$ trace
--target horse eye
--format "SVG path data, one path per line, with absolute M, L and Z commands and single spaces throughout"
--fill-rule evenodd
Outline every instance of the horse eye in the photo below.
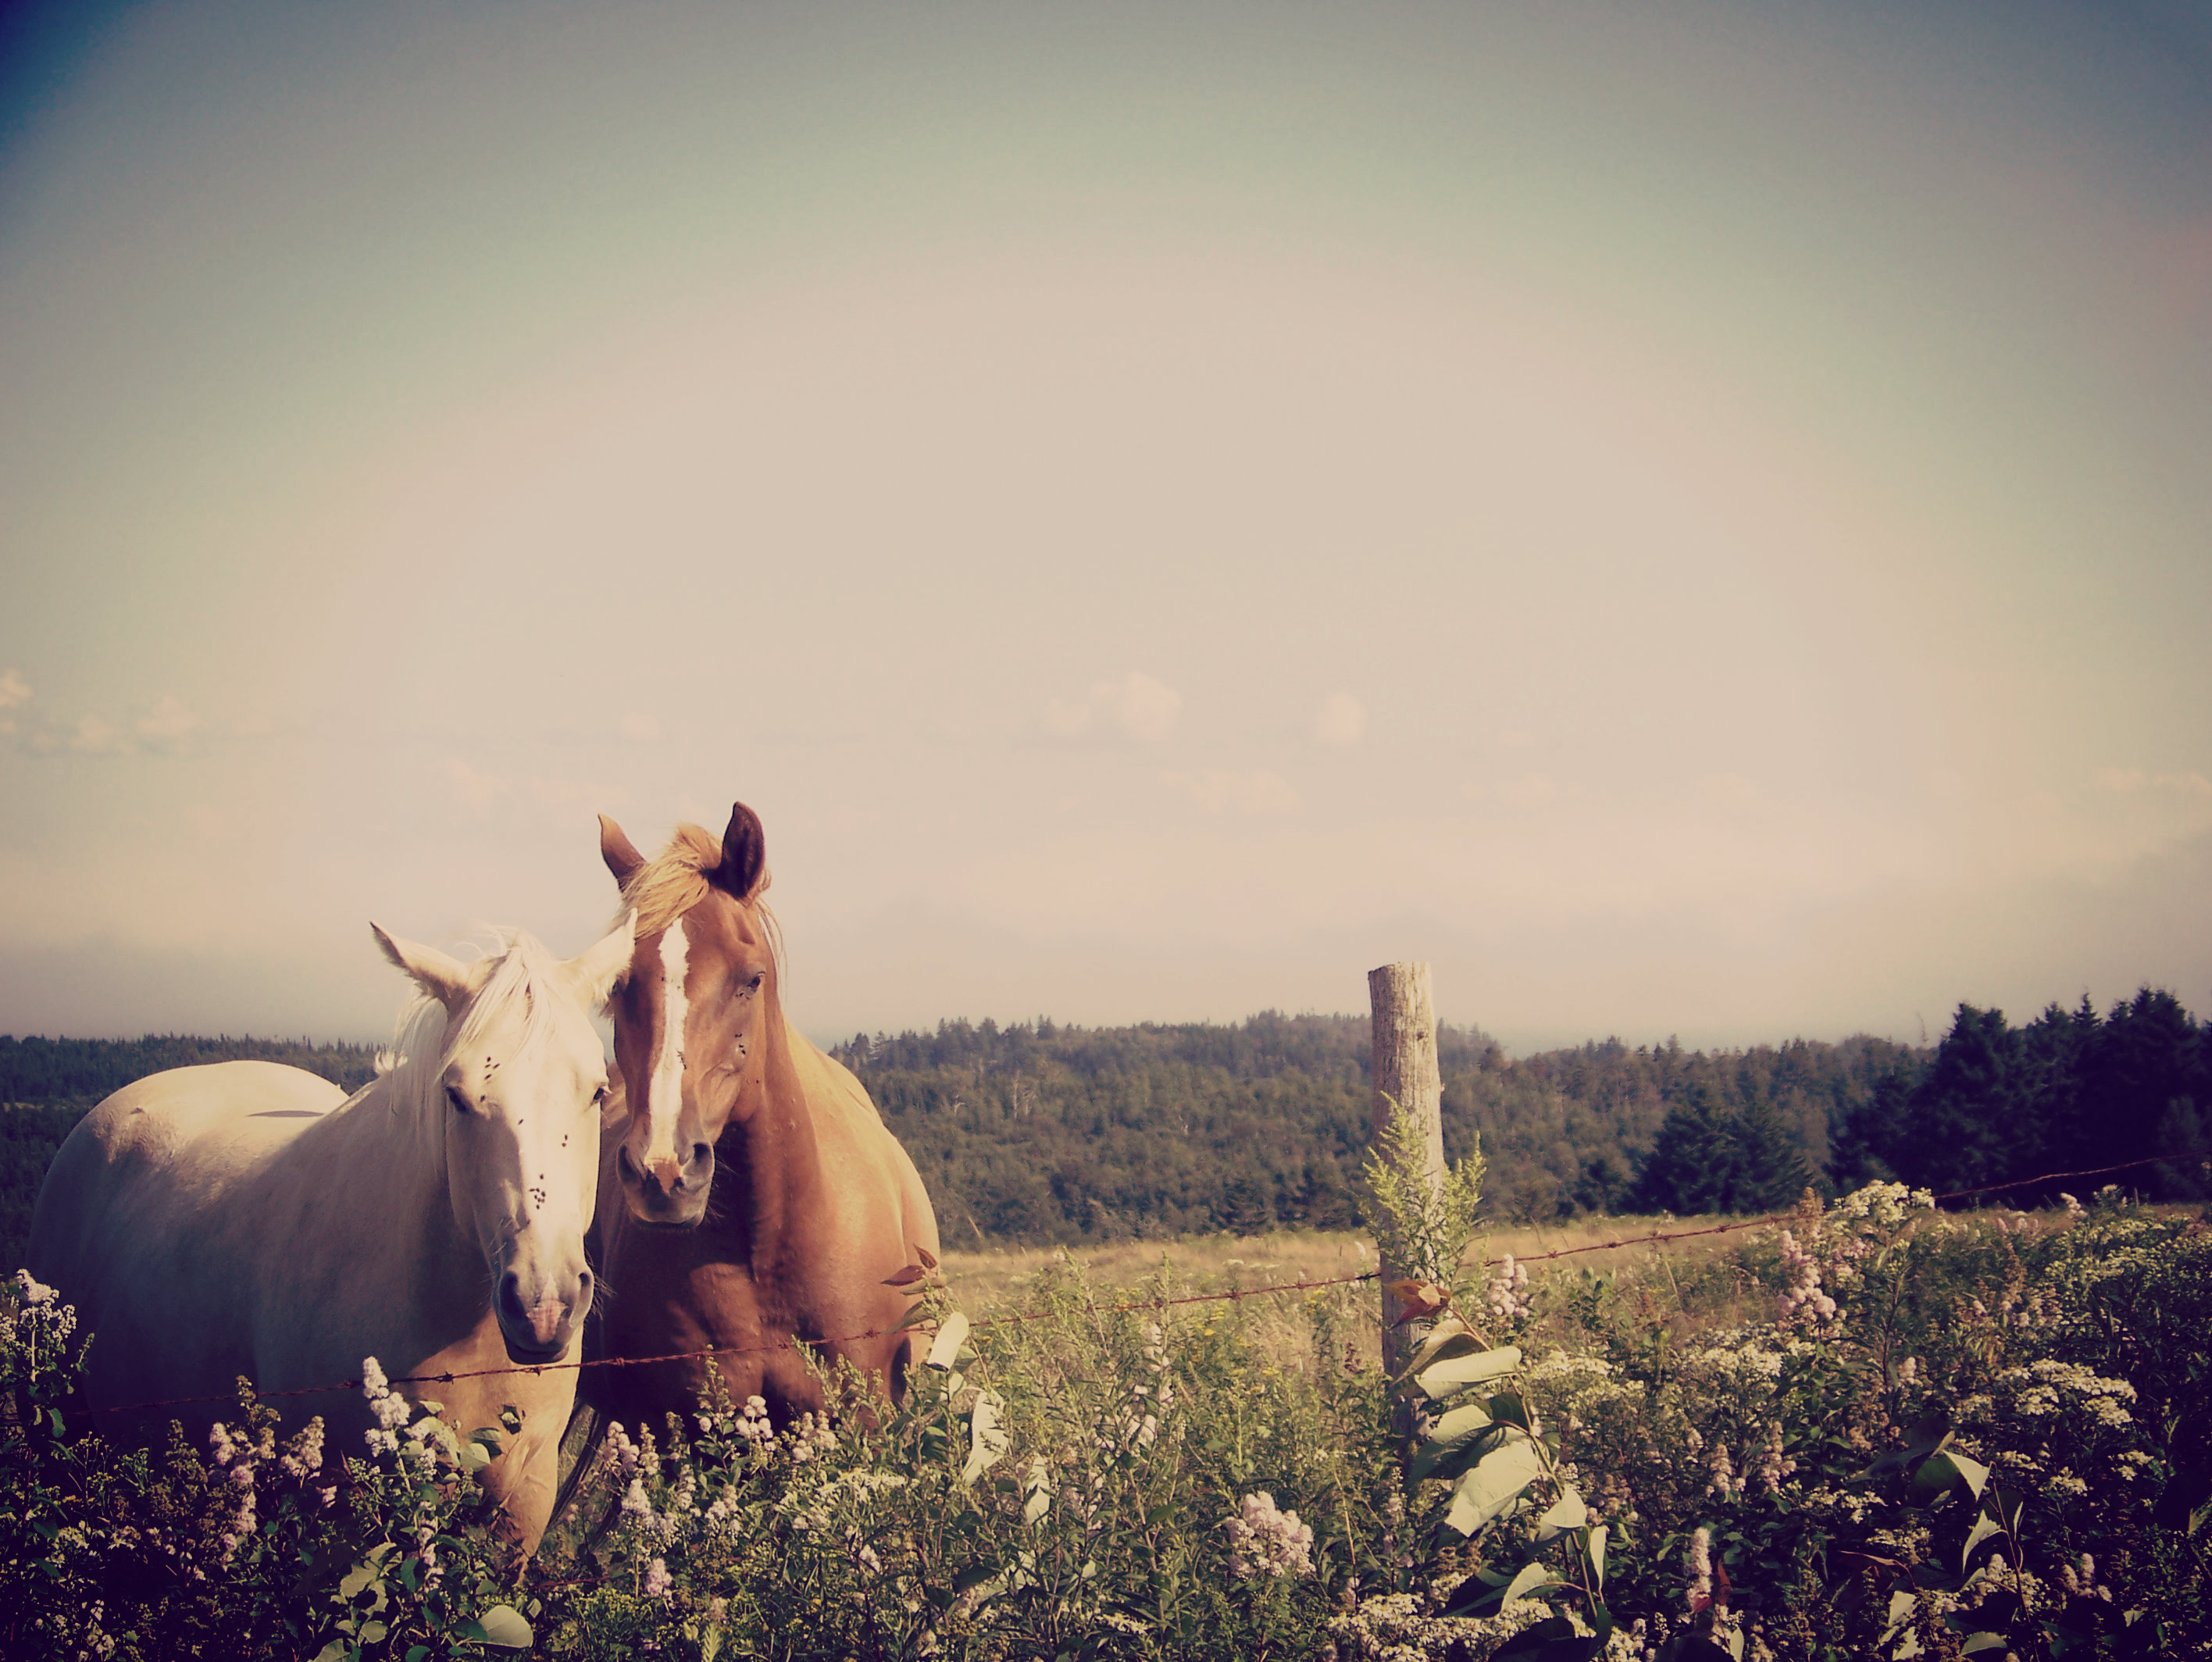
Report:
M 475 1112 L 467 1100 L 456 1087 L 447 1086 L 447 1094 L 450 1104 L 457 1113 L 465 1115 L 471 1114 Z
M 608 1098 L 608 1086 L 603 1083 L 595 1090 L 591 1105 L 595 1107 L 602 1107 Z

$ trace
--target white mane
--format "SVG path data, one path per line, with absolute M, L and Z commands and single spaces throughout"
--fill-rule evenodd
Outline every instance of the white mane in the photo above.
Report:
M 419 992 L 406 1004 L 396 1022 L 392 1044 L 375 1056 L 376 1079 L 368 1089 L 382 1088 L 391 1095 L 393 1112 L 442 1108 L 438 1082 L 452 1058 L 471 1052 L 495 1034 L 507 1058 L 522 1054 L 550 1033 L 560 991 L 551 980 L 558 962 L 534 937 L 520 930 L 498 928 L 492 931 L 500 956 L 486 983 L 470 1002 L 450 1043 L 444 1042 L 451 1015 L 441 1002 Z M 442 1125 L 442 1111 L 434 1120 Z

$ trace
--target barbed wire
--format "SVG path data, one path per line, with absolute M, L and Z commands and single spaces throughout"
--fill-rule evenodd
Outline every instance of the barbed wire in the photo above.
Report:
M 544 1374 L 602 1368 L 638 1367 L 848 1344 L 936 1330 L 902 1325 L 890 1328 L 871 1328 L 840 1337 L 803 1337 L 793 1334 L 748 1345 L 708 1347 L 651 1356 L 580 1358 L 572 1361 L 393 1376 L 388 1385 L 445 1385 L 479 1378 Z M 1528 1254 L 1504 1254 L 1479 1260 L 1480 1267 L 1545 1262 L 1577 1255 L 1737 1232 L 1793 1222 L 1804 1215 L 1794 1209 L 1718 1224 L 1620 1237 Z M 1350 1274 L 1207 1293 L 1132 1300 L 1091 1307 L 1100 1313 L 1121 1313 L 1267 1296 L 1283 1293 L 1356 1284 L 1379 1278 L 1379 1269 Z M 2084 1170 L 2046 1174 L 1933 1195 L 1936 1204 L 2064 1180 L 2103 1176 L 2145 1167 L 2212 1156 L 2212 1149 L 2194 1148 Z M 99 1414 L 144 1413 L 161 1409 L 237 1401 L 235 1391 L 122 1404 L 102 1404 L 77 1410 Z M 363 1381 L 354 1377 L 333 1383 L 253 1392 L 257 1401 L 359 1390 Z M 1019 1312 L 971 1319 L 969 1331 L 1041 1319 L 1047 1312 Z

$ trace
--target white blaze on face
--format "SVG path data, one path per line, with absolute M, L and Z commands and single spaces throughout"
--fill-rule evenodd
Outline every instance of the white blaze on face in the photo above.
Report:
M 664 931 L 659 949 L 664 972 L 664 1019 L 653 1058 L 648 1092 L 647 1166 L 661 1158 L 674 1159 L 684 1067 L 683 1046 L 688 1007 L 685 983 L 688 964 L 688 940 L 679 920 Z

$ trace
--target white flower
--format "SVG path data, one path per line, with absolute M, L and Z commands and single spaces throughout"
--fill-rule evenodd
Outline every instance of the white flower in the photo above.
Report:
M 1231 1544 L 1231 1574 L 1241 1579 L 1264 1573 L 1279 1578 L 1299 1577 L 1312 1574 L 1310 1551 L 1313 1538 L 1311 1528 L 1301 1522 L 1296 1512 L 1279 1510 L 1271 1492 L 1262 1491 L 1243 1497 L 1239 1513 L 1224 1519 L 1219 1526 L 1230 1534 Z
M 1691 1581 L 1684 1595 L 1692 1612 L 1699 1609 L 1710 1599 L 1712 1589 L 1710 1532 L 1701 1526 L 1692 1533 L 1689 1550 L 1689 1564 Z

